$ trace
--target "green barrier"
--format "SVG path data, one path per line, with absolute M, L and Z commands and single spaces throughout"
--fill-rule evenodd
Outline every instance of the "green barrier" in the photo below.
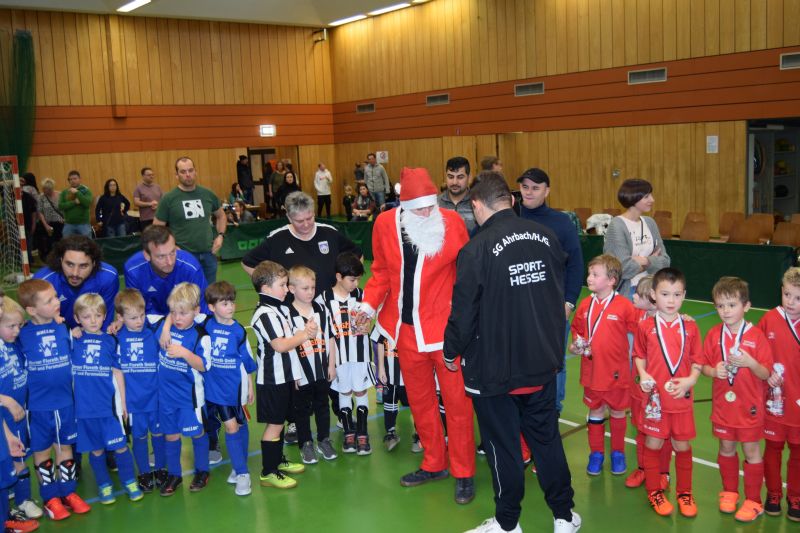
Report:
M 118 270 L 119 274 L 123 274 L 124 264 L 131 256 L 141 250 L 141 240 L 139 236 L 113 237 L 96 239 L 97 244 L 101 247 L 102 253 L 103 261 L 113 266 Z
M 796 262 L 796 254 L 793 248 L 785 246 L 752 245 L 674 240 L 665 240 L 665 248 L 671 259 L 671 266 L 680 269 L 688 279 L 687 298 L 710 301 L 712 288 L 721 276 L 738 276 L 749 283 L 751 301 L 754 307 L 771 308 L 780 304 L 780 286 L 783 273 Z M 593 257 L 602 254 L 604 237 L 584 234 L 581 238 L 582 252 L 586 263 Z

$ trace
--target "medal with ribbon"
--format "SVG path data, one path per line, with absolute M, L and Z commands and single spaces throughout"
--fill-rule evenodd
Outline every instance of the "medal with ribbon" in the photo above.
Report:
M 729 385 L 733 386 L 736 375 L 738 371 L 738 367 L 728 360 L 730 355 L 738 355 L 743 335 L 752 326 L 744 320 L 736 335 L 724 324 L 720 336 L 720 347 L 722 358 L 728 373 L 727 378 Z M 725 343 L 725 339 L 729 336 L 733 338 L 734 342 L 730 350 L 726 350 Z
M 792 323 L 784 309 L 781 306 L 777 309 L 784 319 L 786 324 L 790 331 L 797 344 L 800 345 L 800 338 L 797 333 L 795 326 Z
M 680 366 L 684 355 L 686 339 L 686 330 L 683 318 L 679 315 L 677 319 L 679 324 L 681 343 L 680 353 L 677 361 L 673 363 L 673 359 L 670 357 L 668 348 L 661 330 L 661 323 L 666 321 L 659 315 L 656 315 L 656 333 L 660 348 L 668 369 L 670 376 L 674 377 Z

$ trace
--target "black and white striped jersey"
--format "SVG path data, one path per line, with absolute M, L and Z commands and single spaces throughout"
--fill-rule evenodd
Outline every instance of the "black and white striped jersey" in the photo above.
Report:
M 275 339 L 293 336 L 291 325 L 288 318 L 288 308 L 275 298 L 264 294 L 259 294 L 259 304 L 255 310 L 251 323 L 257 338 L 257 358 L 258 366 L 256 382 L 259 385 L 279 385 L 301 379 L 302 371 L 297 351 L 293 349 L 287 352 L 275 352 L 270 343 Z
M 348 297 L 343 299 L 337 296 L 332 289 L 326 289 L 317 297 L 317 301 L 323 304 L 329 313 L 333 330 L 337 345 L 337 356 L 336 365 L 338 366 L 346 362 L 371 362 L 371 343 L 368 335 L 352 335 L 351 322 L 357 312 L 357 303 L 362 301 L 363 289 L 357 288 Z
M 383 349 L 384 357 L 384 369 L 386 373 L 388 385 L 399 386 L 404 386 L 404 383 L 401 371 L 400 364 L 396 347 L 389 339 L 380 334 L 379 330 L 376 326 L 371 333 L 371 340 L 379 344 L 378 349 Z
M 313 318 L 318 326 L 317 334 L 315 338 L 308 340 L 296 348 L 302 369 L 301 386 L 311 383 L 328 379 L 327 369 L 329 360 L 328 349 L 328 342 L 335 342 L 329 315 L 325 307 L 317 301 L 312 301 L 312 313 L 304 317 L 293 305 L 289 305 L 289 321 L 294 334 L 305 329 L 307 321 Z

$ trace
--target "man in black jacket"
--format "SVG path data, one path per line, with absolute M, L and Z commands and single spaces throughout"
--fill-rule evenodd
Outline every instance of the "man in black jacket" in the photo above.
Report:
M 563 281 L 566 256 L 553 232 L 540 224 L 517 217 L 511 209 L 511 193 L 502 175 L 495 173 L 482 179 L 471 191 L 471 202 L 480 229 L 459 254 L 451 311 L 444 339 L 444 360 L 449 370 L 456 370 L 455 359 L 460 354 L 466 391 L 472 398 L 493 480 L 496 506 L 495 516 L 471 531 L 478 533 L 520 532 L 519 519 L 524 489 L 524 469 L 519 438 L 520 432 L 531 447 L 540 485 L 554 517 L 554 528 L 557 533 L 577 531 L 581 523 L 579 515 L 572 512 L 573 498 L 571 478 L 558 428 L 558 415 L 555 407 L 556 375 L 563 363 L 565 323 Z

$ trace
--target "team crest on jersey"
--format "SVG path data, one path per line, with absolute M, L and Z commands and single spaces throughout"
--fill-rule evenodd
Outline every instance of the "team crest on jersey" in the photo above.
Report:
M 96 362 L 95 358 L 98 358 L 100 354 L 100 345 L 92 344 L 86 346 L 83 355 L 84 362 L 89 365 L 95 364 Z
M 144 342 L 130 342 L 128 350 L 128 354 L 130 361 L 134 362 L 139 360 L 144 355 L 143 352 Z
M 220 336 L 216 338 L 212 347 L 212 356 L 217 357 L 224 355 L 226 353 L 228 344 L 228 338 Z
M 323 254 L 328 254 L 330 250 L 328 241 L 320 241 L 318 244 L 320 252 Z
M 205 214 L 203 205 L 202 200 L 196 199 L 191 200 L 186 200 L 182 201 L 182 205 L 184 212 L 184 217 L 187 219 L 191 219 L 204 218 Z
M 46 335 L 41 338 L 39 346 L 39 350 L 45 358 L 53 357 L 57 349 L 56 337 L 52 335 Z
M 771 331 L 769 333 L 768 331 L 767 338 L 770 340 L 775 340 L 776 338 L 775 332 Z

